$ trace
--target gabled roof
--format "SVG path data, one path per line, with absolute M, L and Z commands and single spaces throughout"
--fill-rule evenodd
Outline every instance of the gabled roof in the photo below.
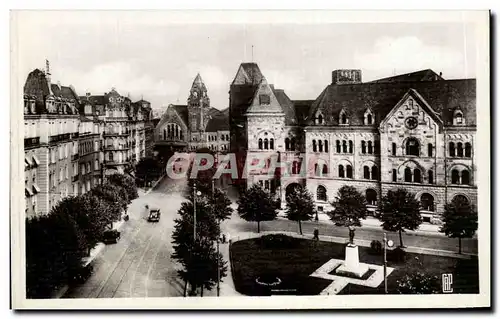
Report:
M 171 105 L 174 109 L 179 115 L 181 119 L 187 127 L 188 125 L 188 110 L 187 105 Z
M 385 78 L 380 79 L 372 81 L 366 83 L 378 83 L 399 82 L 409 82 L 426 81 L 430 81 L 445 80 L 440 76 L 430 69 L 423 70 L 404 74 L 403 74 Z
M 445 125 L 452 123 L 453 110 L 460 108 L 467 119 L 468 125 L 476 125 L 476 79 L 458 80 L 419 81 L 413 82 L 408 81 L 396 82 L 373 82 L 357 84 L 328 85 L 313 104 L 309 112 L 308 124 L 312 125 L 317 110 L 321 110 L 327 125 L 338 125 L 340 110 L 346 110 L 350 125 L 363 125 L 364 113 L 368 107 L 375 113 L 376 125 L 383 119 L 410 89 L 414 89 L 440 116 Z
M 241 63 L 237 73 L 231 85 L 258 85 L 264 78 L 257 64 L 252 62 L 253 63 Z
M 247 114 L 254 113 L 282 113 L 283 110 L 279 102 L 274 93 L 273 86 L 268 84 L 264 77 L 260 84 L 255 92 L 249 107 L 246 112 Z M 262 104 L 260 100 L 260 96 L 269 96 L 269 104 Z

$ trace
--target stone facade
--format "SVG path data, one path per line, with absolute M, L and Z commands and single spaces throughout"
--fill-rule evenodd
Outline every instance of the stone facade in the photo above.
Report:
M 241 151 L 241 142 L 246 141 L 245 156 L 263 155 L 264 161 L 278 157 L 283 168 L 278 177 L 265 165 L 263 169 L 254 170 L 245 181 L 247 187 L 257 182 L 278 195 L 284 203 L 287 191 L 297 184 L 305 185 L 314 196 L 319 211 L 332 210 L 331 204 L 341 186 L 352 185 L 366 195 L 370 210 L 376 211 L 382 197 L 390 190 L 402 187 L 412 192 L 421 202 L 421 211 L 425 221 L 438 222 L 445 204 L 458 195 L 464 196 L 473 204 L 477 204 L 477 186 L 475 180 L 474 152 L 476 127 L 475 118 L 475 79 L 445 80 L 430 70 L 426 70 L 365 83 L 361 83 L 361 70 L 337 70 L 332 72 L 332 81 L 314 101 L 291 101 L 282 90 L 278 90 L 268 83 L 256 64 L 243 63 L 239 68 L 230 90 L 230 113 L 237 117 L 231 120 L 231 150 Z M 250 73 L 259 78 L 257 82 L 251 80 Z

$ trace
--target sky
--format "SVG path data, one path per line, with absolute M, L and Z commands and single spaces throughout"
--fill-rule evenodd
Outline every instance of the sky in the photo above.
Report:
M 129 95 L 133 101 L 143 98 L 151 102 L 153 108 L 165 107 L 169 104 L 185 104 L 194 78 L 199 72 L 206 85 L 212 106 L 221 109 L 228 107 L 229 86 L 242 62 L 256 62 L 269 83 L 284 90 L 292 100 L 315 99 L 331 81 L 331 71 L 338 69 L 361 69 L 364 81 L 431 68 L 437 73 L 442 72 L 445 79 L 472 78 L 476 76 L 476 41 L 474 25 L 467 23 L 242 23 L 202 23 L 195 21 L 188 23 L 171 23 L 157 14 L 150 18 L 146 12 L 139 16 L 99 15 L 88 12 L 80 14 L 32 12 L 19 18 L 14 52 L 19 62 L 19 74 L 23 83 L 31 70 L 45 67 L 45 59 L 49 60 L 53 83 L 59 82 L 63 85 L 73 85 L 80 96 L 88 92 L 94 95 L 104 94 L 114 88 L 122 95 Z

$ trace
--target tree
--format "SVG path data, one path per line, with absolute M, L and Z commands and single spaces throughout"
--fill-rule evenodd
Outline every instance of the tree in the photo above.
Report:
M 152 157 L 146 157 L 140 159 L 135 168 L 136 179 L 143 182 L 143 186 L 147 186 L 149 182 L 157 179 L 161 176 L 162 170 L 161 165 L 160 167 L 160 162 Z
M 212 209 L 205 196 L 197 197 L 196 208 L 196 241 L 194 237 L 194 207 L 192 202 L 183 202 L 178 212 L 179 218 L 174 220 L 174 229 L 172 237 L 173 247 L 174 251 L 172 257 L 182 265 L 182 269 L 178 273 L 185 282 L 184 296 L 186 295 L 187 285 L 189 283 L 191 287 L 191 293 L 194 294 L 198 287 L 212 289 L 214 278 L 217 279 L 217 256 L 214 250 L 213 243 L 220 235 L 220 229 L 215 214 L 212 213 Z M 227 268 L 219 253 L 219 266 L 221 277 L 225 276 Z
M 294 221 L 298 221 L 300 234 L 302 235 L 301 221 L 306 221 L 312 219 L 315 212 L 312 196 L 305 187 L 301 186 L 294 188 L 293 192 L 292 192 L 286 196 L 287 208 L 286 213 L 286 217 L 290 220 Z
M 131 201 L 137 198 L 138 198 L 138 192 L 137 187 L 133 178 L 127 175 L 123 174 L 116 173 L 111 175 L 107 177 L 107 181 L 115 186 L 123 188 L 126 192 L 127 196 L 127 202 L 129 205 Z
M 380 220 L 381 218 L 383 229 L 389 231 L 399 231 L 400 246 L 403 247 L 402 233 L 406 230 L 416 230 L 422 222 L 422 220 L 419 209 L 420 205 L 419 201 L 416 199 L 414 194 L 409 192 L 405 189 L 398 189 L 395 191 L 390 191 L 382 198 L 381 213 Z
M 238 207 L 237 209 L 238 213 L 244 220 L 257 222 L 257 228 L 259 234 L 260 232 L 260 222 L 274 220 L 277 216 L 277 203 L 274 197 L 270 193 L 265 191 L 258 184 L 254 184 L 251 188 L 244 192 L 238 199 Z
M 57 204 L 48 215 L 26 219 L 26 290 L 27 298 L 49 298 L 56 289 L 67 282 L 70 273 L 82 266 L 81 261 L 85 254 L 87 246 L 85 242 L 85 237 L 70 214 L 65 214 L 65 208 L 61 209 Z
M 467 199 L 460 196 L 456 196 L 451 203 L 446 203 L 444 212 L 442 216 L 443 224 L 439 231 L 444 233 L 451 238 L 459 238 L 459 253 L 463 252 L 461 242 L 462 238 L 471 238 L 477 230 L 478 226 L 478 217 L 477 213 Z
M 351 243 L 354 236 L 354 226 L 361 226 L 360 220 L 366 218 L 367 213 L 366 204 L 366 200 L 364 196 L 352 186 L 344 186 L 339 189 L 335 201 L 330 204 L 334 207 L 334 210 L 327 213 L 332 221 L 339 225 L 349 227 L 350 231 Z
M 104 184 L 96 186 L 89 192 L 93 195 L 97 197 L 102 200 L 104 204 L 102 212 L 110 223 L 120 220 L 122 211 L 126 208 L 127 204 L 127 195 L 124 189 L 109 183 Z

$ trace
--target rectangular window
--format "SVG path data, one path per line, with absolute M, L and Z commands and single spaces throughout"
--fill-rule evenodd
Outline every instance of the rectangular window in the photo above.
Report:
M 393 169 L 392 172 L 392 180 L 393 182 L 397 182 L 397 173 L 396 169 Z
M 260 94 L 259 97 L 259 103 L 262 105 L 269 105 L 270 103 L 270 96 L 266 94 Z

